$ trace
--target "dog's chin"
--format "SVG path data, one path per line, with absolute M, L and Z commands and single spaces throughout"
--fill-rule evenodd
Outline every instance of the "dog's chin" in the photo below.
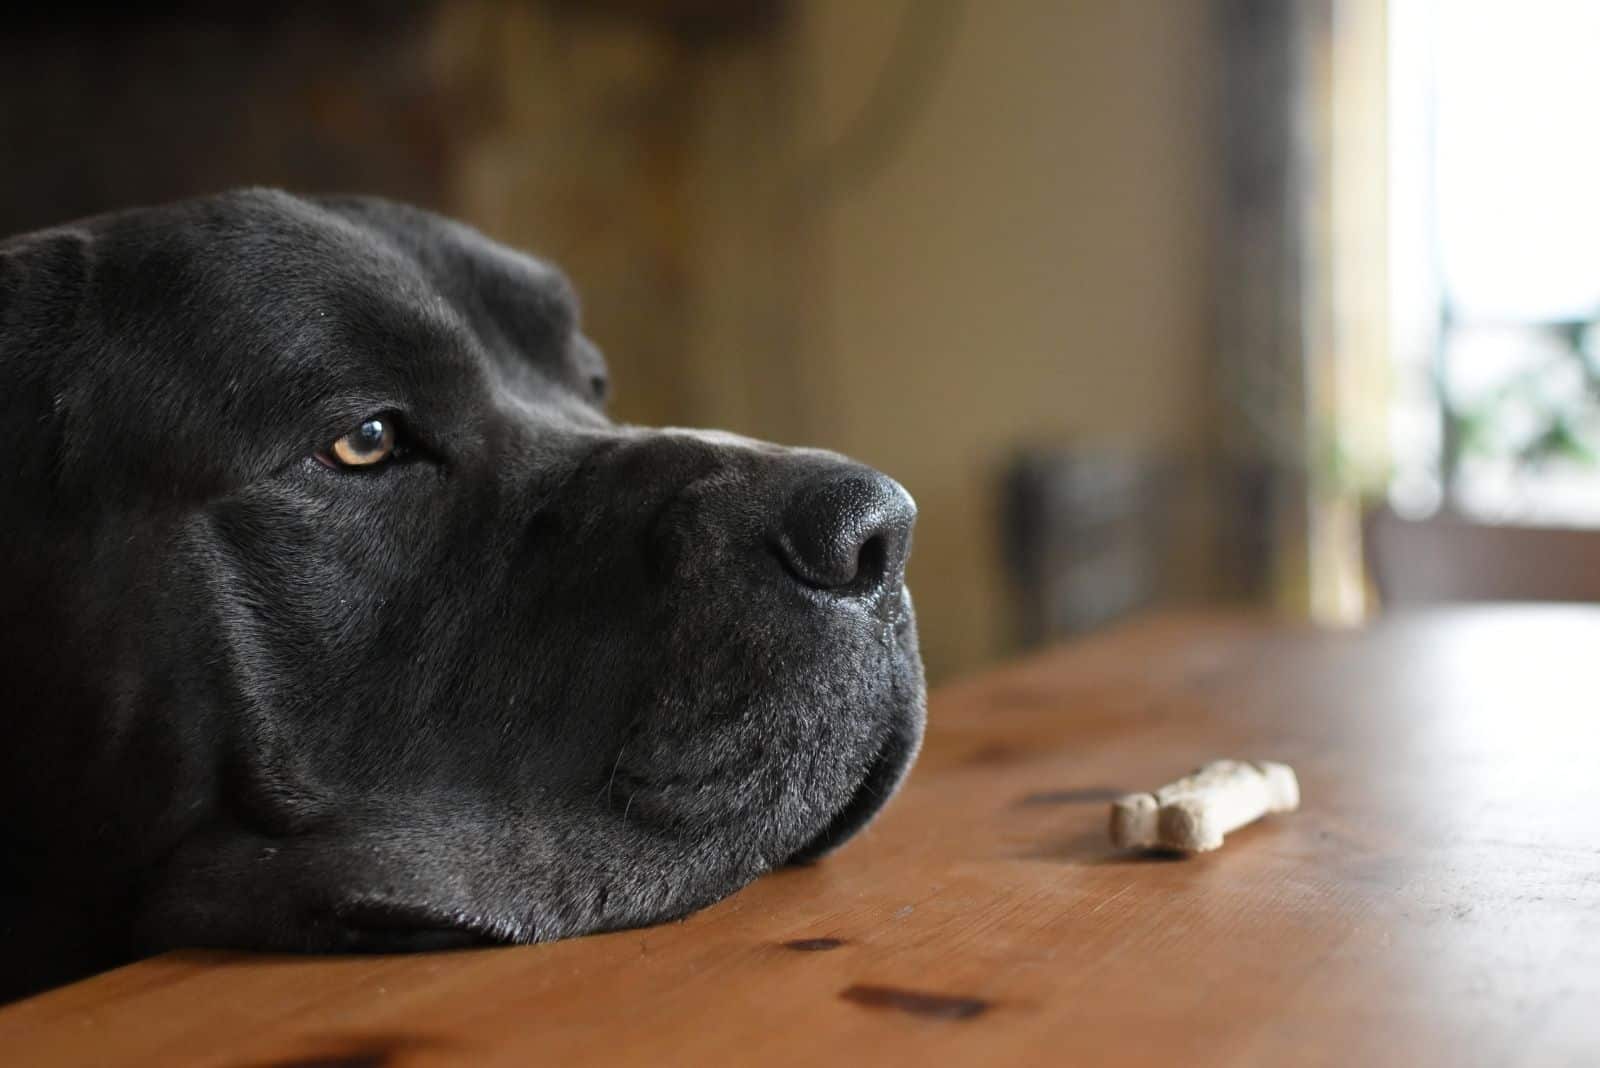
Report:
M 843 805 L 826 825 L 789 858 L 788 864 L 808 864 L 829 855 L 862 830 L 887 804 L 905 779 L 921 746 L 925 716 L 925 697 L 921 681 L 920 664 L 914 648 L 905 663 L 916 666 L 913 683 L 907 692 L 903 692 L 891 714 L 889 729 L 883 742 L 868 764 L 864 775 Z M 897 627 L 903 642 L 909 626 Z
M 915 736 L 895 731 L 889 737 L 869 765 L 866 774 L 844 806 L 822 830 L 789 858 L 788 864 L 799 865 L 812 863 L 833 852 L 863 829 L 888 802 L 903 780 L 915 756 L 920 743 L 920 731 Z

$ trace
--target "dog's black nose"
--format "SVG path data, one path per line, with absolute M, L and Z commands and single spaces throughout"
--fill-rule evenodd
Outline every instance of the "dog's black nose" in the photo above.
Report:
M 776 538 L 779 553 L 793 575 L 807 586 L 846 595 L 865 594 L 898 587 L 902 581 L 917 509 L 912 498 L 899 483 L 875 470 L 855 465 L 841 465 L 802 484 L 784 508 Z

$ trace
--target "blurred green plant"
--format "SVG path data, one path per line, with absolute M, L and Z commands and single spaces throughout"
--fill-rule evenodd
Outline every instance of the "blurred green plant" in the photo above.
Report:
M 1456 401 L 1447 383 L 1435 383 L 1446 422 L 1444 470 L 1454 472 L 1465 459 L 1510 462 L 1517 471 L 1536 472 L 1558 464 L 1593 466 L 1600 462 L 1600 351 L 1600 333 L 1594 319 L 1544 324 L 1534 328 L 1559 342 L 1559 352 L 1532 363 L 1468 403 Z

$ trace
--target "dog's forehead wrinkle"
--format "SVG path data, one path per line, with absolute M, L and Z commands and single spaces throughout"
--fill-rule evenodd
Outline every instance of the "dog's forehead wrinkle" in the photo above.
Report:
M 436 386 L 458 380 L 481 362 L 467 354 L 476 339 L 458 310 L 407 259 L 346 220 L 289 198 L 243 195 L 200 207 L 113 218 L 105 223 L 94 273 L 99 333 L 117 345 L 98 344 L 76 371 L 80 383 L 119 384 L 116 398 L 77 389 L 80 406 L 98 411 L 110 406 L 128 411 L 123 426 L 168 439 L 173 460 L 200 451 L 179 446 L 181 426 L 226 421 L 236 431 L 249 431 L 262 446 L 273 439 L 294 450 L 306 447 L 307 416 L 359 418 L 377 407 L 406 407 L 407 398 L 450 396 Z M 211 446 L 199 455 L 214 462 L 228 453 Z M 121 364 L 126 369 L 102 375 L 95 367 Z M 195 222 L 189 229 L 173 224 L 172 215 Z
M 296 454 L 326 443 L 365 417 L 387 411 L 402 412 L 410 421 L 410 429 L 443 455 L 460 455 L 481 438 L 482 403 L 494 362 L 485 356 L 479 337 L 462 312 L 405 262 L 399 270 L 369 277 L 361 271 L 334 272 L 310 308 L 269 308 L 261 313 L 266 358 L 253 362 L 250 381 L 231 380 L 230 393 L 244 393 L 269 422 L 265 432 L 292 430 L 298 437 L 285 446 Z M 307 440 L 306 417 L 313 415 L 319 440 Z M 271 331 L 286 330 L 276 345 Z
M 563 273 L 549 262 L 493 241 L 460 222 L 375 198 L 325 198 L 322 203 L 347 216 L 353 225 L 377 236 L 385 245 L 401 254 L 458 310 L 491 353 L 537 364 L 560 365 L 579 354 L 573 344 L 581 316 L 577 292 Z

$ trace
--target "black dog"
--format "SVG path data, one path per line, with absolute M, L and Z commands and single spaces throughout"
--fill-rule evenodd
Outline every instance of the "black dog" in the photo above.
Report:
M 616 426 L 603 415 L 606 374 L 559 273 L 455 223 L 387 202 L 250 191 L 88 220 L 0 243 L 0 428 L 9 457 L 0 466 L 0 970 L 14 993 L 167 947 L 210 945 L 308 951 L 385 950 L 545 940 L 672 919 L 715 901 L 776 866 L 826 853 L 868 822 L 901 781 L 920 743 L 925 689 L 903 574 L 915 507 L 898 483 L 830 453 L 775 447 L 727 435 Z

